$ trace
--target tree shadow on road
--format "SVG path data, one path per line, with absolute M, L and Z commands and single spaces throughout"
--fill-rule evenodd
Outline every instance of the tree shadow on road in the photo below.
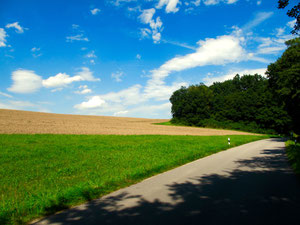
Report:
M 232 171 L 225 171 L 224 175 L 213 174 L 200 177 L 192 177 L 188 182 L 182 183 L 174 183 L 168 186 L 171 198 L 176 200 L 176 204 L 165 203 L 159 200 L 149 201 L 140 196 L 132 196 L 125 192 L 118 195 L 91 201 L 86 204 L 84 208 L 80 207 L 76 207 L 45 219 L 50 223 L 67 224 L 128 224 L 132 225 L 157 224 L 253 224 L 296 224 L 299 222 L 300 202 L 300 185 L 291 170 L 287 169 L 287 163 L 283 149 L 268 149 L 263 152 L 260 157 L 256 157 L 249 160 L 241 160 L 236 162 L 240 169 Z M 122 200 L 137 201 L 135 205 L 129 208 L 124 208 L 121 203 Z

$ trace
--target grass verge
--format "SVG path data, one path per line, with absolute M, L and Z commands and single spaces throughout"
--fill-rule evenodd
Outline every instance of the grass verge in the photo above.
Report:
M 137 182 L 145 178 L 189 162 L 229 148 L 227 141 L 228 136 L 169 136 L 151 135 L 129 136 L 107 135 L 11 135 L 0 134 L 0 141 L 0 224 L 23 224 L 35 218 L 49 214 L 92 199 Z M 254 136 L 232 135 L 231 140 L 231 147 L 266 138 L 268 136 Z
M 300 178 L 300 144 L 290 140 L 285 143 L 286 145 L 286 150 L 287 156 L 291 165 L 295 172 L 298 177 Z

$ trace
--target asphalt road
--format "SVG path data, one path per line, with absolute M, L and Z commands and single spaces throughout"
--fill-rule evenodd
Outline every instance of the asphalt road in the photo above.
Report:
M 142 182 L 120 190 L 101 198 L 49 217 L 34 224 L 47 224 L 128 224 L 132 225 L 161 224 L 180 224 L 184 225 L 191 224 L 235 224 L 239 225 L 250 224 L 281 224 L 285 225 L 300 224 L 300 183 L 290 168 L 285 157 L 283 139 L 269 139 L 251 143 L 224 151 L 196 161 L 147 179 Z

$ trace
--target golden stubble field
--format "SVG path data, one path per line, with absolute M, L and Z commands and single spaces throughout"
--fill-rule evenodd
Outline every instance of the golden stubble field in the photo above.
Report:
M 156 134 L 161 135 L 197 135 L 201 136 L 222 135 L 248 135 L 252 133 L 234 131 L 217 129 L 187 127 L 156 125 L 152 124 L 155 123 L 166 122 L 166 119 L 154 119 L 134 118 L 120 117 L 98 116 L 94 116 L 72 115 L 47 113 L 13 110 L 0 109 L 0 133 L 3 134 L 106 134 L 129 135 L 152 135 Z

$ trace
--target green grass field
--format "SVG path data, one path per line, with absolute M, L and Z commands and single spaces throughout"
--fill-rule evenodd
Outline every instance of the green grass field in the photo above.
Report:
M 152 135 L 130 136 L 104 135 L 8 135 L 0 134 L 0 141 L 0 224 L 22 224 L 40 216 L 47 215 L 68 207 L 92 199 L 137 182 L 145 178 L 178 166 L 199 158 L 209 155 L 228 148 L 227 140 L 228 136 L 166 136 Z M 231 147 L 266 138 L 268 136 L 231 136 Z

